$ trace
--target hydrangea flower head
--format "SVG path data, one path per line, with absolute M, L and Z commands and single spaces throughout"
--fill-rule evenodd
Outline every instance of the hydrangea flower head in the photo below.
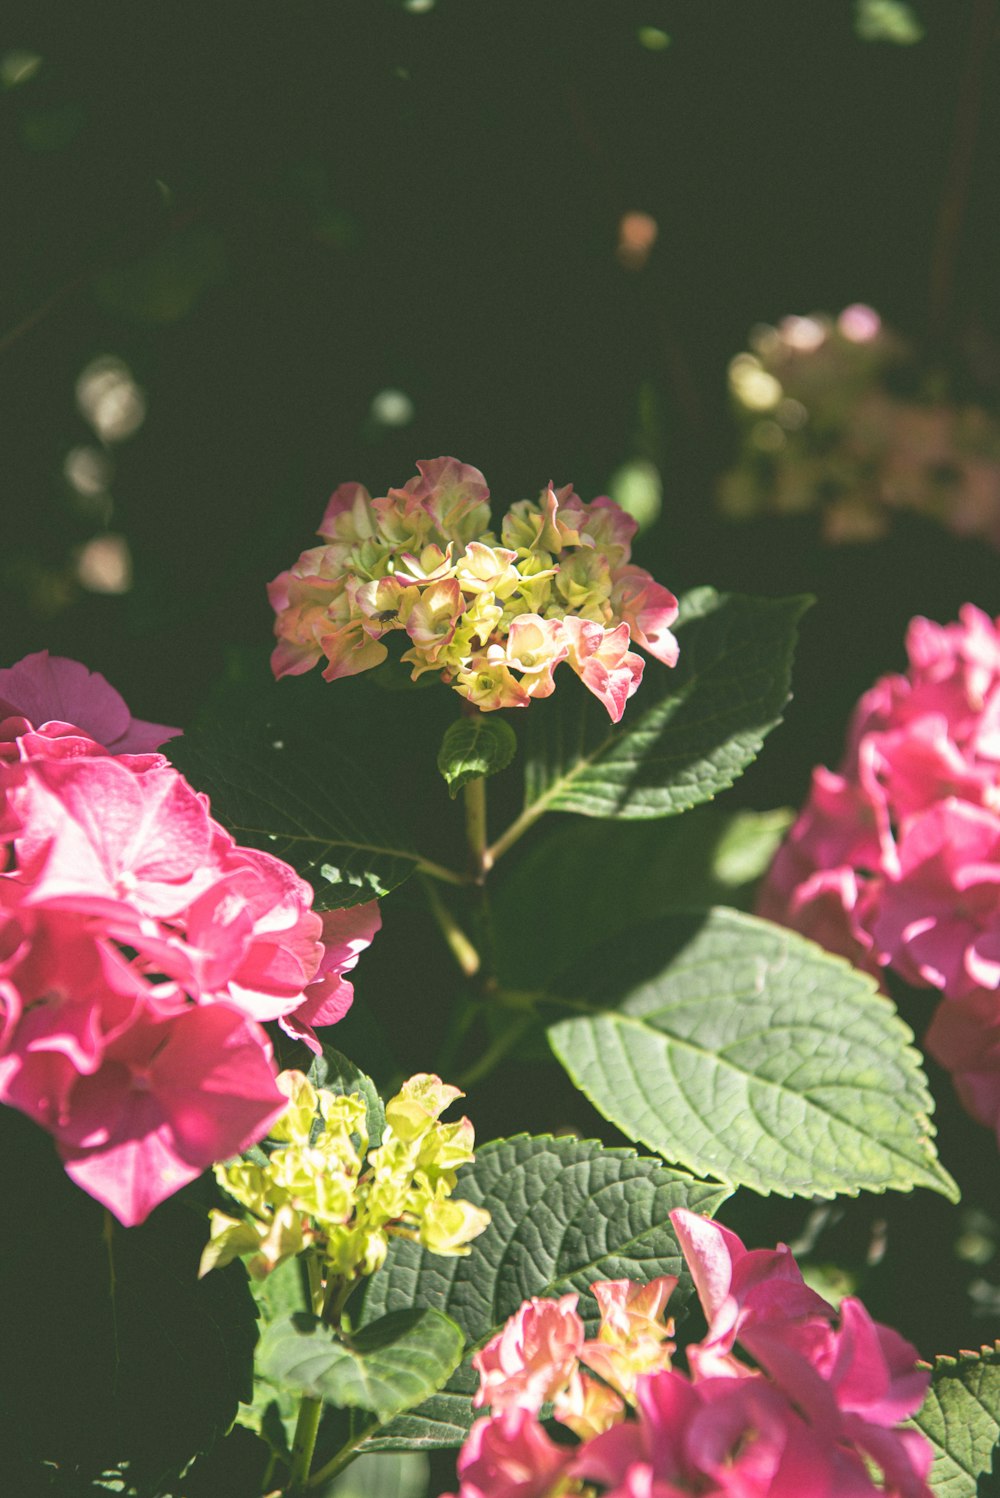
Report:
M 907 673 L 883 677 L 860 698 L 849 725 L 846 750 L 838 774 L 818 766 L 808 800 L 775 859 L 758 897 L 758 913 L 798 930 L 877 976 L 888 967 L 912 985 L 937 990 L 944 999 L 927 1035 L 927 1048 L 953 1072 L 960 1097 L 975 1117 L 995 1128 L 1000 1120 L 1000 1071 L 995 1056 L 1000 1023 L 1000 623 L 968 603 L 954 622 L 942 625 L 921 617 L 911 620 L 906 637 Z
M 675 665 L 678 649 L 670 629 L 678 613 L 676 597 L 630 560 L 635 521 L 606 497 L 585 504 L 570 486 L 545 488 L 537 501 L 518 500 L 502 519 L 499 538 L 490 531 L 489 491 L 479 470 L 448 457 L 418 463 L 419 476 L 375 499 L 359 483 L 342 484 L 330 499 L 318 532 L 325 544 L 310 549 L 268 586 L 278 642 L 271 659 L 275 676 L 300 674 L 324 660 L 323 678 L 333 680 L 377 667 L 389 657 L 388 637 L 398 633 L 413 680 L 431 671 L 481 711 L 523 706 L 554 691 L 553 671 L 565 660 L 617 723 L 641 679 L 644 660 L 629 647 L 634 643 L 665 664 Z
M 113 688 L 76 662 L 31 657 L 1 674 L 5 716 L 0 726 L 0 1103 L 18 1108 L 51 1134 L 69 1175 L 128 1226 L 141 1222 L 155 1206 L 215 1162 L 239 1152 L 261 1137 L 286 1104 L 275 1082 L 271 1042 L 260 1024 L 273 1020 L 316 1049 L 314 1027 L 342 1018 L 353 998 L 348 973 L 380 925 L 375 904 L 321 916 L 312 909 L 312 890 L 290 867 L 272 855 L 240 846 L 211 816 L 208 802 L 152 747 L 172 731 L 135 722 Z M 126 743 L 143 752 L 110 752 Z
M 391 1236 L 407 1236 L 436 1254 L 467 1256 L 470 1242 L 488 1226 L 490 1214 L 468 1202 L 452 1198 L 459 1167 L 473 1159 L 474 1132 L 468 1118 L 453 1124 L 440 1124 L 438 1115 L 463 1093 L 424 1073 L 409 1079 L 386 1107 L 387 1123 L 380 1142 L 369 1148 L 365 1103 L 360 1094 L 338 1095 L 313 1085 L 301 1072 L 285 1071 L 277 1080 L 288 1104 L 270 1128 L 266 1164 L 236 1160 L 215 1166 L 218 1183 L 247 1210 L 244 1219 L 213 1210 L 210 1241 L 202 1255 L 201 1274 L 241 1256 L 250 1256 L 250 1272 L 261 1279 L 285 1260 L 314 1245 L 320 1250 L 327 1274 L 347 1281 L 374 1273 L 384 1261 Z
M 460 1498 L 560 1498 L 573 1492 L 595 1498 L 816 1498 L 932 1498 L 927 1483 L 933 1448 L 918 1431 L 899 1427 L 923 1402 L 930 1374 L 917 1366 L 917 1350 L 890 1328 L 873 1321 L 859 1301 L 846 1298 L 839 1313 L 806 1286 L 788 1248 L 749 1251 L 734 1233 L 687 1210 L 670 1215 L 709 1326 L 704 1341 L 686 1348 L 690 1377 L 670 1365 L 672 1326 L 663 1315 L 677 1280 L 667 1276 L 643 1285 L 623 1280 L 591 1285 L 602 1315 L 598 1338 L 584 1342 L 574 1296 L 526 1302 L 474 1360 L 482 1381 L 476 1404 L 492 1404 L 491 1417 L 477 1421 L 459 1459 Z M 552 1416 L 578 1438 L 576 1446 L 550 1441 L 539 1422 L 542 1403 L 552 1401 Z M 635 1374 L 626 1388 L 618 1377 L 618 1364 L 594 1356 L 616 1350 Z M 581 1371 L 580 1363 L 597 1371 L 597 1379 Z M 751 1356 L 753 1364 L 737 1356 L 737 1347 Z

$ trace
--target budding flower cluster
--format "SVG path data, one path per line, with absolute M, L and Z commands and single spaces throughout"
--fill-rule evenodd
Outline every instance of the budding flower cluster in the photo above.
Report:
M 247 1210 L 243 1219 L 212 1211 L 210 1240 L 203 1253 L 200 1274 L 250 1254 L 249 1270 L 261 1279 L 286 1259 L 313 1247 L 320 1251 L 327 1277 L 348 1280 L 374 1273 L 385 1260 L 390 1235 L 410 1237 L 432 1252 L 453 1256 L 468 1255 L 470 1242 L 489 1226 L 490 1214 L 466 1201 L 450 1199 L 460 1166 L 473 1160 L 474 1130 L 468 1118 L 442 1125 L 438 1116 L 463 1093 L 429 1074 L 415 1074 L 386 1106 L 387 1125 L 378 1146 L 369 1150 L 365 1101 L 359 1094 L 339 1095 L 314 1087 L 301 1072 L 284 1071 L 277 1080 L 290 1102 L 270 1131 L 266 1163 L 239 1159 L 214 1167 L 219 1184 Z
M 517 501 L 502 519 L 499 540 L 490 530 L 489 491 L 479 470 L 447 457 L 418 463 L 419 476 L 375 499 L 359 483 L 342 484 L 331 497 L 318 532 L 325 544 L 310 549 L 269 585 L 269 598 L 277 615 L 272 666 L 276 677 L 303 673 L 325 657 L 324 679 L 333 680 L 378 666 L 389 656 L 385 636 L 400 630 L 409 642 L 402 655 L 414 681 L 430 670 L 482 711 L 524 706 L 554 691 L 553 669 L 565 659 L 617 722 L 641 678 L 644 662 L 628 647 L 633 641 L 668 665 L 676 663 L 677 645 L 669 627 L 677 617 L 677 599 L 629 560 L 636 522 L 607 497 L 585 504 L 569 485 L 556 491 L 550 484 L 536 501 Z

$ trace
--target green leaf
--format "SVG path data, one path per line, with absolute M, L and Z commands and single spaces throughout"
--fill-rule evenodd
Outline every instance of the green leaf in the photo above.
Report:
M 677 631 L 680 659 L 672 671 L 651 660 L 638 694 L 629 702 L 623 723 L 615 727 L 592 695 L 568 682 L 549 700 L 533 703 L 527 725 L 525 806 L 537 815 L 546 810 L 576 811 L 592 817 L 655 818 L 676 814 L 707 800 L 731 785 L 756 756 L 767 733 L 779 722 L 788 694 L 797 622 L 812 601 L 807 596 L 773 600 L 723 594 L 702 587 L 684 596 Z
M 983 1346 L 978 1354 L 965 1350 L 956 1357 L 940 1356 L 935 1361 L 931 1384 L 922 1409 L 907 1424 L 921 1431 L 931 1442 L 935 1452 L 929 1482 L 935 1498 L 976 1498 L 979 1477 L 991 1474 L 1000 1441 L 1000 1341 L 991 1346 Z
M 266 1329 L 257 1352 L 260 1373 L 275 1385 L 298 1394 L 320 1399 L 336 1407 L 372 1410 L 381 1425 L 420 1402 L 442 1386 L 461 1360 L 464 1344 L 461 1328 L 439 1310 L 425 1307 L 398 1311 L 368 1323 L 347 1342 L 309 1313 L 301 1312 L 280 1318 Z
M 956 1200 L 958 1190 L 935 1156 L 929 1115 L 933 1105 L 908 1028 L 871 978 L 798 935 L 744 914 L 721 909 L 705 913 L 676 914 L 606 946 L 561 982 L 565 998 L 558 1001 L 575 1014 L 549 1027 L 550 1044 L 574 1082 L 602 1114 L 632 1138 L 689 1169 L 768 1194 L 823 1196 L 926 1186 Z
M 323 1490 L 323 1498 L 423 1498 L 427 1491 L 429 1478 L 427 1459 L 421 1453 L 382 1451 L 364 1454 Z
M 253 1431 L 280 1457 L 287 1457 L 291 1451 L 298 1411 L 298 1400 L 291 1392 L 276 1385 L 255 1370 L 252 1398 L 240 1404 L 236 1417 L 236 1423 Z M 250 1287 L 257 1305 L 260 1318 L 265 1327 L 277 1320 L 288 1317 L 306 1308 L 307 1296 L 303 1281 L 304 1263 L 297 1257 L 285 1261 L 263 1279 L 250 1281 Z
M 856 34 L 862 41 L 883 41 L 902 46 L 912 45 L 922 40 L 925 34 L 923 26 L 907 0 L 857 0 L 855 23 Z
M 794 814 L 788 811 L 730 813 L 710 803 L 669 821 L 617 822 L 572 819 L 558 824 L 508 871 L 493 896 L 494 927 L 498 935 L 498 960 L 503 981 L 513 987 L 539 988 L 580 957 L 582 952 L 635 925 L 656 919 L 668 911 L 720 904 L 739 906 L 750 899 L 755 882 L 765 872 Z
M 420 859 L 400 830 L 395 815 L 390 822 L 382 809 L 391 802 L 358 759 L 342 757 L 335 749 L 315 738 L 297 741 L 291 730 L 260 727 L 224 728 L 215 724 L 195 728 L 171 744 L 171 758 L 197 789 L 210 795 L 213 814 L 240 842 L 261 849 L 289 862 L 316 890 L 316 909 L 351 906 L 386 894 L 412 874 Z
M 453 800 L 468 781 L 494 775 L 508 766 L 516 753 L 517 738 L 509 723 L 498 716 L 479 713 L 474 717 L 463 717 L 451 724 L 446 731 L 437 759 L 438 768 L 448 785 L 450 795 Z
M 366 1105 L 367 1130 L 371 1147 L 378 1146 L 386 1125 L 385 1108 L 374 1082 L 350 1060 L 332 1047 L 323 1043 L 321 1054 L 315 1057 L 307 1072 L 308 1079 L 315 1087 L 325 1089 L 337 1095 L 361 1094 Z
M 409 1307 L 435 1305 L 459 1323 L 472 1352 L 491 1338 L 527 1297 L 579 1293 L 581 1314 L 593 1332 L 600 1318 L 589 1287 L 597 1279 L 630 1278 L 643 1281 L 669 1273 L 681 1277 L 672 1305 L 683 1305 L 692 1287 L 669 1221 L 669 1211 L 681 1206 L 712 1215 L 728 1193 L 722 1188 L 691 1179 L 627 1149 L 605 1149 L 597 1142 L 566 1138 L 519 1136 L 478 1147 L 475 1161 L 460 1171 L 455 1194 L 489 1210 L 493 1221 L 465 1258 L 443 1258 L 401 1238 L 393 1241 L 385 1267 L 368 1283 L 362 1315 L 364 1321 Z M 367 1448 L 419 1449 L 462 1444 L 475 1415 L 469 1402 L 478 1382 L 468 1357 L 448 1385 L 367 1444 Z

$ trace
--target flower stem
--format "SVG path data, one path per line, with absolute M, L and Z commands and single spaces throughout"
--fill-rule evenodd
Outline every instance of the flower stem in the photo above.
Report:
M 521 1013 L 513 1018 L 495 1038 L 483 1053 L 457 1078 L 457 1083 L 464 1091 L 490 1074 L 533 1024 L 535 1017 L 533 1013 Z
M 466 782 L 463 789 L 467 843 L 469 850 L 474 882 L 481 885 L 490 866 L 487 851 L 487 819 L 485 777 L 477 777 Z
M 323 1486 L 353 1461 L 358 1454 L 358 1447 L 377 1427 L 369 1423 L 356 1436 L 349 1440 L 333 1458 L 313 1474 L 308 1484 L 308 1488 L 318 1488 Z
M 514 820 L 494 843 L 486 849 L 484 854 L 485 866 L 489 868 L 532 827 L 545 810 L 544 801 L 538 800 L 528 807 Z
M 424 876 L 420 877 L 432 913 L 446 942 L 463 974 L 471 978 L 479 971 L 481 964 L 480 956 L 476 948 L 466 935 L 430 880 Z
M 417 872 L 438 880 L 456 885 L 467 885 L 470 881 L 468 876 L 422 857 L 416 865 Z
M 304 1491 L 307 1484 L 318 1433 L 323 1407 L 322 1399 L 303 1396 L 299 1408 L 292 1450 L 287 1493 L 291 1495 Z

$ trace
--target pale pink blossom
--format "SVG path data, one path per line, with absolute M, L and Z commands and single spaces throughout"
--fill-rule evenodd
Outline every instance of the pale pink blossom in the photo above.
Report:
M 612 603 L 621 619 L 629 625 L 632 639 L 641 647 L 670 667 L 676 665 L 680 646 L 669 628 L 678 618 L 678 601 L 670 591 L 654 581 L 650 574 L 641 568 L 630 565 L 621 568 L 615 576 L 612 592 Z
M 625 1280 L 595 1282 L 591 1288 L 600 1308 L 601 1324 L 597 1338 L 586 1341 L 580 1354 L 581 1360 L 614 1390 L 632 1400 L 639 1376 L 659 1368 L 669 1368 L 675 1347 L 671 1339 L 674 1329 L 673 1320 L 663 1320 L 665 1308 L 678 1282 L 675 1276 L 661 1276 L 643 1285 Z
M 318 529 L 319 535 L 333 542 L 354 542 L 372 538 L 376 533 L 377 525 L 372 505 L 372 499 L 367 489 L 359 483 L 348 482 L 339 486 L 331 496 Z
M 512 1407 L 498 1415 L 475 1422 L 458 1459 L 459 1493 L 450 1498 L 548 1498 L 559 1491 L 574 1453 L 570 1447 L 556 1445 L 548 1436 L 532 1411 L 523 1407 Z
M 555 689 L 553 674 L 555 666 L 567 657 L 569 651 L 562 620 L 544 619 L 536 615 L 524 614 L 515 617 L 511 624 L 502 658 L 509 667 L 521 673 L 519 684 L 528 696 L 538 698 L 549 696 Z
M 609 1428 L 625 1416 L 625 1403 L 622 1397 L 602 1379 L 595 1379 L 582 1370 L 573 1375 L 565 1389 L 556 1393 L 553 1402 L 553 1416 L 582 1440 L 587 1440 Z
M 475 1407 L 490 1405 L 495 1413 L 516 1407 L 537 1411 L 568 1383 L 575 1370 L 584 1339 L 584 1326 L 577 1312 L 578 1295 L 566 1294 L 557 1300 L 533 1298 L 525 1302 L 499 1333 L 473 1356 L 472 1362 L 480 1378 L 480 1386 L 473 1400 Z
M 644 661 L 628 647 L 633 640 L 669 666 L 677 660 L 677 644 L 669 628 L 678 615 L 675 597 L 629 560 L 636 521 L 606 496 L 585 504 L 570 486 L 547 486 L 537 501 L 517 501 L 502 519 L 499 540 L 489 529 L 488 491 L 480 471 L 449 457 L 419 462 L 417 476 L 373 499 L 360 484 L 342 485 L 330 499 L 319 533 L 328 544 L 310 549 L 268 586 L 277 639 L 271 662 L 275 676 L 302 674 L 325 658 L 324 678 L 329 681 L 363 672 L 387 661 L 386 633 L 403 628 L 411 641 L 401 657 L 415 682 L 428 671 L 483 711 L 525 706 L 554 690 L 553 669 L 565 657 L 617 723 L 640 679 Z
M 442 534 L 455 541 L 467 542 L 489 525 L 489 489 L 480 470 L 451 457 L 441 457 L 433 460 L 417 461 L 419 477 L 409 480 L 400 491 L 390 490 L 389 497 L 401 493 L 424 508 Z
M 317 664 L 324 654 L 322 641 L 335 630 L 337 621 L 346 622 L 349 612 L 345 599 L 345 583 L 341 575 L 337 547 L 318 547 L 305 551 L 290 570 L 281 573 L 267 585 L 268 598 L 276 615 L 274 630 L 278 641 L 270 659 L 275 678 L 302 674 Z
M 630 638 L 628 625 L 623 623 L 610 631 L 591 621 L 568 615 L 563 620 L 564 637 L 568 647 L 568 662 L 587 688 L 603 703 L 614 723 L 620 722 L 627 701 L 638 688 L 642 677 L 644 664 L 641 658 L 627 649 Z

